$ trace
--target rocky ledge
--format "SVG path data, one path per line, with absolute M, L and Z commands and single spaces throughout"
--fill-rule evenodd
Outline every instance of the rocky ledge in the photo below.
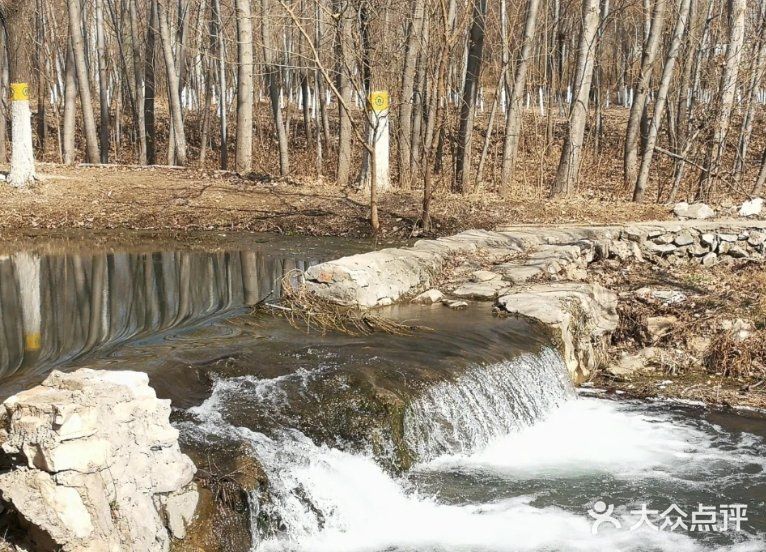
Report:
M 164 551 L 170 548 L 171 540 L 183 538 L 194 514 L 198 499 L 196 484 L 192 482 L 196 466 L 179 450 L 177 430 L 169 424 L 170 402 L 157 399 L 146 374 L 129 371 L 99 371 L 81 369 L 71 373 L 52 372 L 42 384 L 7 399 L 0 410 L 0 495 L 5 516 L 12 517 L 21 529 L 21 546 L 36 550 L 93 551 Z
M 473 230 L 450 237 L 416 242 L 413 247 L 387 249 L 343 258 L 311 267 L 305 274 L 305 285 L 309 291 L 326 300 L 363 309 L 378 307 L 409 299 L 419 303 L 441 303 L 452 308 L 465 307 L 465 300 L 493 301 L 498 311 L 535 319 L 553 328 L 574 381 L 583 381 L 601 361 L 609 336 L 618 327 L 617 294 L 589 281 L 588 268 L 593 262 L 609 260 L 614 262 L 647 261 L 660 268 L 688 264 L 709 267 L 745 259 L 763 261 L 766 250 L 766 221 L 747 219 L 714 221 L 691 218 L 686 220 L 606 226 L 510 227 L 492 231 Z

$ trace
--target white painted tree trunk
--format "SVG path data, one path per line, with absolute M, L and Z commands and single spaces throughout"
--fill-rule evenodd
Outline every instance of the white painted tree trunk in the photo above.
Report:
M 34 180 L 35 172 L 34 156 L 32 138 L 31 113 L 28 99 L 14 99 L 11 104 L 12 138 L 11 167 L 8 177 L 9 183 L 16 187 L 22 187 Z

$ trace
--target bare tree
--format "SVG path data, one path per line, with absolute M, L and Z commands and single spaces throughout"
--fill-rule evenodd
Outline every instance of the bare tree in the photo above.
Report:
M 168 20 L 166 10 L 163 4 L 164 0 L 154 0 L 160 37 L 165 65 L 172 124 L 175 159 L 176 163 L 182 166 L 186 164 L 186 142 L 180 100 L 180 94 L 179 75 L 176 69 L 172 48 Z
M 700 199 L 707 198 L 721 177 L 720 173 L 722 160 L 725 148 L 727 135 L 731 120 L 731 116 L 737 85 L 740 62 L 744 40 L 746 0 L 728 0 L 729 30 L 729 40 L 726 48 L 725 61 L 719 88 L 719 105 L 704 165 L 706 169 L 701 173 L 697 195 Z
M 675 68 L 677 58 L 686 29 L 690 7 L 690 0 L 682 0 L 678 14 L 675 29 L 671 43 L 669 47 L 655 104 L 654 111 L 639 172 L 636 183 L 633 197 L 633 201 L 641 201 L 644 195 L 649 176 L 649 170 L 651 165 L 660 127 L 665 114 L 665 109 L 669 91 Z
M 656 0 L 654 6 L 651 19 L 651 25 L 645 28 L 649 28 L 643 51 L 640 75 L 634 101 L 631 108 L 626 134 L 624 153 L 624 175 L 626 188 L 631 189 L 635 186 L 638 172 L 641 125 L 642 118 L 645 114 L 646 104 L 649 92 L 651 77 L 663 30 L 667 0 Z
M 502 171 L 500 187 L 501 195 L 507 196 L 510 192 L 519 141 L 523 100 L 526 84 L 526 79 L 529 60 L 532 54 L 536 25 L 536 20 L 540 2 L 536 0 L 528 0 L 526 20 L 522 49 L 516 67 L 516 73 L 510 99 L 509 111 L 506 120 L 505 137 L 503 150 Z
M 253 36 L 250 0 L 236 0 L 236 13 L 238 36 L 238 76 L 237 109 L 236 160 L 236 170 L 241 174 L 248 174 L 252 168 L 253 116 Z
M 85 48 L 80 19 L 80 5 L 79 0 L 67 0 L 70 31 L 80 97 L 80 103 L 82 112 L 86 142 L 86 158 L 89 163 L 99 163 L 100 155 L 90 89 L 90 83 L 85 53 Z
M 486 0 L 473 0 L 472 18 L 468 44 L 468 53 L 465 80 L 463 90 L 455 160 L 455 177 L 453 185 L 453 191 L 464 194 L 468 192 L 470 188 L 469 176 L 471 171 L 472 140 L 477 94 L 481 75 L 487 6 Z
M 575 80 L 575 92 L 568 120 L 568 131 L 562 151 L 554 185 L 552 191 L 552 195 L 569 194 L 578 183 L 584 136 L 594 64 L 596 39 L 600 19 L 599 6 L 599 0 L 583 0 L 583 7 L 582 26 L 579 39 L 578 50 L 577 68 Z

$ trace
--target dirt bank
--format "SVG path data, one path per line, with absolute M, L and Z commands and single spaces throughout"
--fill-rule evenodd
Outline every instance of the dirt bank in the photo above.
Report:
M 367 198 L 358 192 L 338 189 L 333 183 L 310 180 L 243 178 L 231 173 L 156 168 L 94 167 L 73 168 L 41 163 L 37 169 L 43 178 L 29 189 L 17 190 L 5 186 L 0 212 L 0 228 L 5 239 L 44 229 L 76 229 L 99 230 L 123 229 L 155 231 L 226 230 L 260 231 L 308 235 L 361 237 L 369 235 Z M 507 223 L 601 223 L 666 219 L 670 215 L 668 207 L 651 204 L 638 205 L 618 199 L 602 191 L 585 192 L 582 196 L 561 200 L 550 200 L 533 189 L 505 200 L 487 192 L 461 196 L 442 190 L 436 191 L 432 209 L 435 235 L 447 235 L 471 228 L 489 229 Z M 419 218 L 421 201 L 420 191 L 408 192 L 396 191 L 380 197 L 380 212 L 383 237 L 405 238 L 410 236 Z

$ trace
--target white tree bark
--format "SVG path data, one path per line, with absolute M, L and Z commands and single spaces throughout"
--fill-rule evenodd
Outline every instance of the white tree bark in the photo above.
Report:
M 15 187 L 23 187 L 33 180 L 35 175 L 35 167 L 32 137 L 31 112 L 28 99 L 14 99 L 11 104 L 12 139 L 11 166 L 7 181 Z

